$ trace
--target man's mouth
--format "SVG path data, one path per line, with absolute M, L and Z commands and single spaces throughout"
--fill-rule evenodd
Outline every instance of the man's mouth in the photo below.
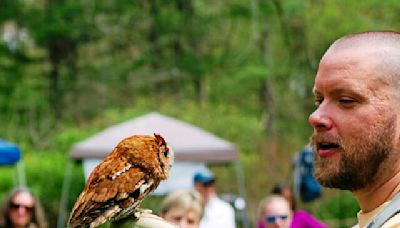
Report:
M 337 143 L 329 142 L 320 142 L 318 143 L 317 144 L 317 155 L 322 158 L 327 158 L 332 156 L 337 153 L 337 149 L 341 148 L 339 147 L 341 146 Z
M 317 144 L 317 149 L 320 150 L 320 149 L 322 150 L 337 149 L 341 146 L 340 145 L 336 143 L 326 142 L 321 142 Z

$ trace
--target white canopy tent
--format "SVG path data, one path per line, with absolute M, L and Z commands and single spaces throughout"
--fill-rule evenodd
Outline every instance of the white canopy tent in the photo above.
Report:
M 200 171 L 209 171 L 206 164 L 225 164 L 227 163 L 236 164 L 235 168 L 239 192 L 242 198 L 245 196 L 243 174 L 238 158 L 238 153 L 235 145 L 197 127 L 170 117 L 165 116 L 158 113 L 154 112 L 141 116 L 110 127 L 81 142 L 74 145 L 70 154 L 71 159 L 83 161 L 86 179 L 93 168 L 123 139 L 129 136 L 137 134 L 152 134 L 157 133 L 162 136 L 175 152 L 175 162 L 171 170 L 170 176 L 167 181 L 162 181 L 154 194 L 165 194 L 176 189 L 185 189 L 192 188 L 192 177 L 195 172 Z M 67 201 L 70 181 L 67 172 L 64 182 L 62 198 L 60 206 L 60 215 L 65 213 L 65 205 Z M 59 217 L 58 226 L 61 227 L 64 225 L 64 219 Z
M 73 146 L 70 155 L 72 159 L 79 160 L 89 158 L 99 158 L 103 159 L 122 139 L 135 134 L 147 134 L 152 135 L 156 133 L 160 134 L 172 148 L 175 153 L 175 159 L 178 161 L 194 161 L 211 163 L 226 162 L 232 162 L 237 160 L 237 150 L 234 145 L 214 135 L 199 128 L 181 121 L 154 112 L 110 127 L 95 135 Z

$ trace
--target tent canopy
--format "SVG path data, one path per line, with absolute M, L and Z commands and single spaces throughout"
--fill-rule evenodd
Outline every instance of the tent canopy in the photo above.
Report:
M 71 158 L 75 160 L 80 160 L 94 158 L 102 159 L 123 139 L 129 136 L 137 134 L 150 134 L 157 133 L 162 136 L 175 152 L 175 161 L 185 161 L 213 163 L 219 163 L 232 162 L 237 160 L 237 150 L 234 145 L 218 137 L 199 128 L 181 121 L 153 112 L 143 116 L 112 126 L 97 134 L 81 142 L 74 145 L 70 154 Z
M 19 161 L 20 159 L 20 150 L 17 146 L 6 141 L 0 139 L 0 165 L 11 165 Z

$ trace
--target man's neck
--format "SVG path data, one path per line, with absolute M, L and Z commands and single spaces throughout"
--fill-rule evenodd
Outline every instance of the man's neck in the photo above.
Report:
M 373 210 L 385 202 L 393 198 L 396 193 L 400 191 L 400 171 L 398 170 L 395 174 L 389 178 L 385 179 L 381 182 L 364 189 L 358 190 L 353 192 L 358 202 L 363 213 L 369 212 Z
M 205 206 L 206 205 L 212 200 L 212 198 L 216 197 L 216 195 L 217 194 L 213 193 L 211 194 L 207 197 L 207 198 L 205 202 Z

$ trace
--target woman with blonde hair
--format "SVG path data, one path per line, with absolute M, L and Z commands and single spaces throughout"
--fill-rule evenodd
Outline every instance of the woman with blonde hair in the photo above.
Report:
M 14 189 L 13 189 L 3 203 L 0 208 L 0 227 L 9 228 L 47 228 L 47 223 L 45 219 L 44 213 L 40 204 L 38 200 L 34 195 L 28 188 L 24 187 L 19 187 Z
M 169 194 L 162 202 L 159 211 L 159 216 L 168 221 L 174 224 L 179 225 L 180 228 L 198 228 L 202 214 L 202 210 L 201 197 L 199 193 L 194 191 L 186 190 L 179 190 Z

